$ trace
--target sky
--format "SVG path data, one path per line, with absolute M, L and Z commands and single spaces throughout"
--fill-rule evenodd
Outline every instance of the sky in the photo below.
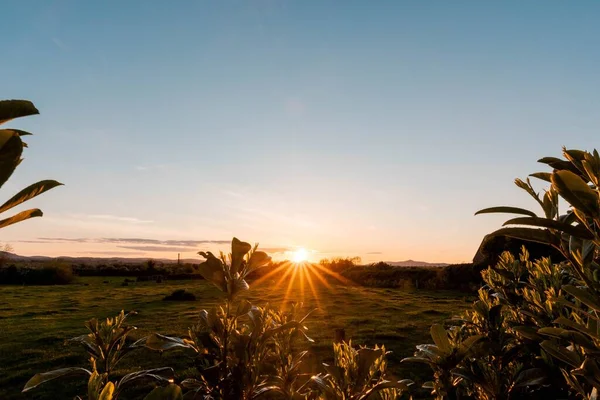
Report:
M 24 1 L 3 3 L 0 36 L 2 51 L 0 97 L 33 100 L 41 115 L 11 121 L 7 126 L 33 131 L 21 165 L 1 190 L 3 200 L 37 180 L 53 178 L 65 184 L 30 201 L 23 208 L 40 207 L 45 216 L 2 229 L 0 240 L 22 255 L 177 258 L 191 258 L 200 250 L 226 250 L 231 237 L 256 243 L 279 259 L 302 246 L 313 259 L 358 256 L 365 262 L 412 260 L 455 263 L 471 261 L 484 235 L 498 228 L 508 215 L 473 216 L 478 209 L 498 205 L 516 205 L 538 210 L 532 199 L 514 185 L 513 179 L 546 169 L 535 161 L 544 156 L 560 156 L 562 146 L 590 150 L 598 146 L 600 118 L 600 1 L 528 1 L 267 1 Z

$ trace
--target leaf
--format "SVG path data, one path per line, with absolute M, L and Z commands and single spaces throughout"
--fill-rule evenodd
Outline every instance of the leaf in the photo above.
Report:
M 2 100 L 0 103 L 0 125 L 10 120 L 17 118 L 33 115 L 39 114 L 39 112 L 33 104 L 32 102 L 25 100 Z
M 0 187 L 2 187 L 10 177 L 20 162 L 23 149 L 23 143 L 18 135 L 14 134 L 7 136 L 0 131 Z
M 39 385 L 48 381 L 63 377 L 77 375 L 86 375 L 90 376 L 92 373 L 88 370 L 83 368 L 73 367 L 69 367 L 55 370 L 43 373 L 39 373 L 33 376 L 25 385 L 22 392 L 26 392 L 38 386 Z
M 254 251 L 250 257 L 250 258 L 248 262 L 249 267 L 249 271 L 251 271 L 257 269 L 266 265 L 271 261 L 271 257 L 266 253 L 261 251 Z
M 159 368 L 134 372 L 126 375 L 117 383 L 117 387 L 119 392 L 121 391 L 123 387 L 137 381 L 144 380 L 152 380 L 163 383 L 172 383 L 174 379 L 174 370 L 170 367 L 163 367 Z
M 10 199 L 3 204 L 0 208 L 0 213 L 4 212 L 20 204 L 45 192 L 55 187 L 62 185 L 63 184 L 53 180 L 44 180 L 33 184 L 29 186 L 22 190 Z
M 444 353 L 449 354 L 452 352 L 452 347 L 448 338 L 447 332 L 441 325 L 437 324 L 433 324 L 430 329 L 430 333 L 432 338 L 434 342 L 438 348 L 440 350 Z
M 574 173 L 569 171 L 557 171 L 552 174 L 552 183 L 559 194 L 561 196 L 574 207 L 584 212 L 591 217 L 595 217 L 598 213 L 599 203 L 598 193 L 591 189 L 583 179 Z
M 42 211 L 38 209 L 31 209 L 29 210 L 23 211 L 9 218 L 4 219 L 0 221 L 0 229 L 16 223 L 32 218 L 44 216 L 43 215 Z
M 112 400 L 113 398 L 113 394 L 115 389 L 115 385 L 111 382 L 108 382 L 104 387 L 98 398 L 98 400 Z
M 562 289 L 576 298 L 583 303 L 592 308 L 596 311 L 600 311 L 600 302 L 597 296 L 593 294 L 587 289 L 579 288 L 572 285 L 565 285 Z
M 167 336 L 155 333 L 148 337 L 144 346 L 153 350 L 163 351 L 170 350 L 176 348 L 193 348 L 193 346 L 184 340 L 180 338 Z
M 157 387 L 150 392 L 143 400 L 183 400 L 183 396 L 181 388 L 175 384 L 170 384 L 163 387 Z
M 357 352 L 357 378 L 359 379 L 359 383 L 364 383 L 369 377 L 369 371 L 371 367 L 376 360 L 383 355 L 383 351 L 380 349 L 361 348 Z
M 200 252 L 198 253 L 208 258 L 207 260 L 199 265 L 198 269 L 200 274 L 208 281 L 219 288 L 221 291 L 226 292 L 227 290 L 224 271 L 224 266 L 222 262 L 209 252 L 209 253 Z
M 515 381 L 515 387 L 537 386 L 546 383 L 546 375 L 544 370 L 540 368 L 529 368 L 531 369 L 524 370 L 520 372 Z
M 478 215 L 488 213 L 503 213 L 520 214 L 529 216 L 534 217 L 538 217 L 535 213 L 529 210 L 517 207 L 503 206 L 496 207 L 492 207 L 483 209 L 476 212 L 475 215 Z
M 551 173 L 545 172 L 536 172 L 538 173 L 533 173 L 529 175 L 529 176 L 537 178 L 541 180 L 547 181 L 547 182 L 551 183 Z
M 240 267 L 245 255 L 253 248 L 249 243 L 243 242 L 238 239 L 234 237 L 232 240 L 231 249 L 232 247 L 231 262 L 231 275 L 233 275 L 239 271 Z
M 545 340 L 540 343 L 540 345 L 544 351 L 545 351 L 553 357 L 563 362 L 568 364 L 573 367 L 576 368 L 580 366 L 581 362 L 579 355 L 576 353 L 567 349 L 566 347 L 560 346 L 549 340 Z
M 546 228 L 555 229 L 583 239 L 593 239 L 595 235 L 582 225 L 576 225 L 566 224 L 552 219 L 532 217 L 520 217 L 511 219 L 505 222 L 502 226 L 511 225 L 526 225 Z
M 579 172 L 575 166 L 569 162 L 555 157 L 545 157 L 538 160 L 538 162 L 547 164 L 551 167 L 556 170 L 563 170 L 570 171 L 574 173 L 578 173 Z
M 549 245 L 553 245 L 558 244 L 558 239 L 548 231 L 544 229 L 540 229 L 513 227 L 509 227 L 505 228 L 502 228 L 490 234 L 492 236 L 506 236 L 524 240 L 529 241 L 541 243 Z
M 553 323 L 558 324 L 569 327 L 573 329 L 577 330 L 582 333 L 598 339 L 600 339 L 597 334 L 586 326 L 561 316 L 554 320 Z

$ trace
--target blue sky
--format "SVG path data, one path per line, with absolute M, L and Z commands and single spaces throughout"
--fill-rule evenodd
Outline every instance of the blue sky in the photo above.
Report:
M 34 132 L 23 163 L 3 189 L 5 199 L 34 180 L 54 178 L 66 184 L 28 203 L 43 209 L 46 216 L 2 230 L 2 238 L 21 254 L 163 257 L 192 256 L 200 249 L 217 249 L 220 243 L 189 243 L 181 247 L 181 241 L 223 241 L 235 236 L 273 250 L 308 248 L 314 258 L 356 255 L 366 261 L 416 259 L 440 262 L 470 261 L 484 235 L 500 226 L 503 216 L 472 216 L 477 209 L 500 204 L 536 207 L 511 181 L 544 168 L 535 162 L 540 156 L 559 155 L 562 145 L 589 150 L 597 146 L 600 97 L 600 3 L 591 1 L 498 2 L 462 1 L 263 1 L 104 1 L 23 1 L 4 4 L 0 34 L 3 51 L 1 97 L 32 99 L 42 114 L 10 124 Z

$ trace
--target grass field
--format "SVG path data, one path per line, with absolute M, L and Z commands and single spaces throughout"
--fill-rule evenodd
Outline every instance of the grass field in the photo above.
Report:
M 136 338 L 154 332 L 170 335 L 185 335 L 188 326 L 195 324 L 199 310 L 216 305 L 221 299 L 220 292 L 204 281 L 168 281 L 158 284 L 154 282 L 137 283 L 122 287 L 123 278 L 90 278 L 79 278 L 75 284 L 62 286 L 0 286 L 0 399 L 71 399 L 77 394 L 84 393 L 85 383 L 79 378 L 54 381 L 25 394 L 20 393 L 25 382 L 36 373 L 67 366 L 87 366 L 86 353 L 76 345 L 64 344 L 64 340 L 85 333 L 84 322 L 93 317 L 103 318 L 115 315 L 121 310 L 136 310 L 139 314 L 132 317 L 129 322 L 139 328 L 134 334 Z M 430 343 L 429 328 L 432 323 L 441 322 L 467 307 L 471 299 L 458 292 L 408 291 L 337 285 L 316 287 L 314 292 L 298 284 L 292 287 L 288 295 L 289 301 L 303 301 L 307 310 L 318 308 L 307 321 L 310 336 L 316 341 L 310 348 L 318 361 L 326 360 L 332 355 L 331 344 L 336 328 L 345 328 L 347 338 L 358 344 L 385 344 L 387 349 L 393 352 L 389 357 L 390 371 L 398 378 L 426 378 L 427 371 L 412 364 L 400 364 L 399 359 L 413 354 L 415 344 Z M 179 378 L 195 374 L 189 354 L 182 351 L 159 354 L 143 349 L 131 354 L 123 360 L 118 373 L 123 374 L 142 368 L 174 366 Z M 258 305 L 271 304 L 281 306 L 285 296 L 287 285 L 276 286 L 271 280 L 252 287 L 246 298 Z M 176 289 L 183 288 L 197 295 L 197 300 L 192 302 L 166 302 L 161 299 Z M 130 399 L 139 397 L 135 392 L 126 392 L 119 398 Z M 318 366 L 317 360 L 313 360 L 314 368 Z

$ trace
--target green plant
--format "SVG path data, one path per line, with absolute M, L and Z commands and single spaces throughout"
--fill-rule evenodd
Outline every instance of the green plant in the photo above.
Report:
M 169 383 L 173 381 L 174 371 L 170 368 L 161 368 L 139 371 L 127 374 L 115 383 L 110 380 L 115 367 L 123 357 L 131 352 L 144 346 L 145 338 L 127 345 L 128 334 L 138 328 L 125 324 L 126 320 L 132 313 L 126 314 L 122 311 L 119 315 L 101 322 L 94 318 L 85 323 L 90 333 L 73 338 L 68 341 L 82 345 L 90 356 L 90 363 L 91 369 L 76 367 L 63 368 L 48 372 L 35 374 L 24 386 L 23 392 L 29 391 L 46 382 L 64 377 L 81 375 L 88 376 L 88 400 L 116 400 L 121 392 L 129 385 L 144 380 L 153 380 L 159 382 Z
M 2 187 L 8 180 L 22 160 L 21 157 L 23 148 L 28 146 L 21 140 L 21 136 L 30 135 L 28 132 L 16 129 L 0 129 L 0 187 Z M 3 213 L 61 184 L 53 180 L 43 180 L 29 186 L 19 192 L 0 206 L 0 213 Z M 40 113 L 31 102 L 23 100 L 4 100 L 0 102 L 0 125 L 13 119 L 38 114 Z M 0 229 L 18 222 L 35 217 L 39 217 L 43 215 L 42 211 L 36 208 L 22 211 L 10 217 L 0 220 Z
M 311 380 L 311 386 L 317 393 L 317 398 L 327 400 L 365 400 L 369 399 L 388 400 L 395 400 L 413 381 L 406 380 L 395 382 L 386 379 L 386 352 L 384 346 L 372 348 L 362 347 L 355 349 L 350 342 L 333 343 L 334 353 L 334 365 L 323 364 L 326 373 L 313 376 Z
M 200 312 L 199 322 L 188 330 L 188 337 L 180 338 L 154 334 L 147 338 L 145 344 L 148 348 L 161 351 L 179 348 L 190 349 L 195 353 L 199 376 L 181 381 L 181 386 L 190 391 L 185 395 L 219 399 L 253 399 L 265 396 L 294 399 L 300 398 L 299 367 L 306 352 L 298 350 L 297 340 L 311 340 L 306 335 L 307 328 L 302 324 L 306 316 L 300 319 L 296 307 L 287 313 L 268 307 L 257 307 L 244 300 L 236 301 L 241 293 L 249 289 L 245 276 L 270 262 L 270 257 L 249 244 L 233 238 L 229 257 L 222 254 L 219 259 L 209 252 L 199 252 L 207 260 L 199 266 L 199 271 L 205 279 L 221 290 L 227 296 L 222 306 Z
M 551 184 L 542 196 L 537 193 L 528 179 L 524 181 L 517 179 L 514 183 L 533 197 L 542 208 L 543 216 L 522 208 L 501 206 L 481 210 L 476 214 L 504 212 L 523 215 L 504 222 L 509 226 L 493 233 L 548 244 L 563 253 L 567 263 L 539 265 L 534 271 L 543 271 L 533 283 L 528 277 L 529 286 L 522 291 L 528 298 L 527 303 L 535 305 L 534 311 L 520 311 L 525 317 L 522 326 L 514 329 L 521 335 L 538 343 L 542 350 L 541 355 L 549 365 L 559 367 L 565 381 L 575 393 L 584 398 L 596 398 L 600 385 L 600 366 L 597 361 L 600 351 L 599 319 L 600 305 L 600 188 L 600 154 L 595 150 L 588 152 L 563 148 L 564 159 L 546 157 L 539 160 L 553 168 L 553 172 L 540 172 L 529 175 Z M 565 214 L 560 213 L 559 198 L 563 199 L 569 207 Z M 508 279 L 518 282 L 515 275 Z M 549 288 L 544 291 L 540 290 L 545 286 Z

